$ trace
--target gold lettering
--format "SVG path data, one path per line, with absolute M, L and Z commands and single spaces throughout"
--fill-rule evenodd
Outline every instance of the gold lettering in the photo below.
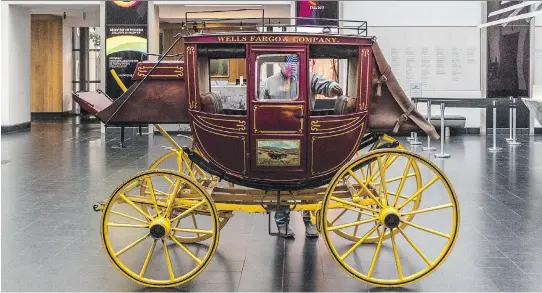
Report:
M 242 36 L 242 41 L 244 42 L 248 41 L 247 40 L 246 36 Z
M 331 38 L 331 39 L 333 43 L 337 43 L 337 39 L 335 38 Z
M 255 36 L 250 36 L 250 42 L 254 42 L 255 38 Z
M 225 39 L 223 36 L 218 36 L 218 41 L 222 42 L 226 40 Z

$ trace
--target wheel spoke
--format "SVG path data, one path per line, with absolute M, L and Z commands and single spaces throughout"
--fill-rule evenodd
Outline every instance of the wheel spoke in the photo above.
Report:
M 441 205 L 423 209 L 413 211 L 402 213 L 401 212 L 401 216 L 416 214 L 433 211 L 447 208 L 453 206 L 452 203 L 448 203 L 450 204 Z
M 116 227 L 120 227 L 137 228 L 149 228 L 149 226 L 148 224 L 144 225 L 138 225 L 123 223 L 107 223 L 108 226 Z
M 378 211 L 374 209 L 361 205 L 351 202 L 344 200 L 340 198 L 334 197 L 332 195 L 331 199 L 340 203 L 341 203 L 352 206 L 353 207 L 370 211 L 374 213 L 378 213 Z
M 385 181 L 385 170 L 382 166 L 381 157 L 377 157 L 378 164 L 379 166 L 381 182 L 383 183 L 379 186 L 381 187 L 383 192 L 384 197 L 387 193 L 387 185 Z M 385 198 L 386 200 L 385 204 L 387 205 L 388 204 L 387 195 Z
M 331 231 L 332 231 L 349 227 L 354 226 L 359 227 L 359 225 L 360 225 L 376 221 L 378 220 L 378 217 L 375 217 L 370 219 L 353 222 L 341 225 L 329 227 L 328 230 Z
M 163 178 L 171 184 L 173 184 L 173 181 L 166 176 L 162 176 Z
M 191 217 L 193 221 L 194 227 L 197 231 L 198 227 L 195 216 L 192 212 Z M 197 238 L 198 237 L 201 235 L 197 234 Z
M 448 239 L 450 238 L 450 235 L 439 232 L 429 228 L 412 223 L 404 220 L 402 220 L 400 221 L 408 225 L 421 230 L 437 235 Z
M 347 210 L 345 207 L 342 212 L 340 212 L 336 218 L 332 221 L 331 220 L 330 225 L 332 225 L 343 215 L 344 215 Z
M 162 241 L 164 250 L 164 254 L 165 256 L 169 274 L 170 280 L 173 280 L 175 276 L 174 275 L 173 269 L 171 264 L 171 260 L 169 256 L 169 252 L 167 247 L 166 242 L 163 238 Z
M 346 206 L 344 207 L 343 208 L 360 214 L 369 216 L 370 217 L 376 216 L 375 215 L 375 212 L 371 213 L 370 213 L 363 211 L 355 209 L 349 206 Z M 377 212 L 376 212 L 377 215 L 379 213 Z
M 368 238 L 378 227 L 377 225 L 370 230 L 359 240 L 347 251 L 342 255 L 340 257 L 341 260 L 343 260 L 347 258 L 352 252 Z
M 168 201 L 166 210 L 164 214 L 164 215 L 167 219 L 170 216 L 175 198 L 176 193 L 177 194 L 179 186 L 180 186 L 180 181 L 178 178 L 175 182 L 174 187 L 174 191 L 173 189 L 172 194 L 168 194 Z
M 124 201 L 130 205 L 140 213 L 148 219 L 152 221 L 154 219 L 151 216 L 143 211 L 130 200 L 123 194 L 122 193 L 118 195 L 124 200 Z
M 388 160 L 390 160 L 390 156 L 387 156 L 384 166 L 385 166 L 384 169 L 386 169 L 390 167 L 395 161 L 396 159 L 397 161 L 398 156 L 394 156 L 392 160 L 390 161 L 388 163 Z M 374 178 L 378 176 L 380 172 L 381 171 L 377 170 L 376 169 L 375 174 L 374 174 L 369 178 L 368 182 L 370 182 L 374 181 Z
M 126 214 L 111 210 L 110 212 L 114 214 L 116 214 L 133 220 L 146 224 L 148 224 L 148 222 L 134 217 L 129 215 L 126 215 Z
M 191 252 L 181 243 L 174 237 L 170 237 L 182 250 L 186 253 L 195 261 L 199 264 L 200 264 L 203 262 Z
M 153 203 L 158 217 L 160 217 L 160 212 L 158 208 L 157 200 L 155 192 L 153 186 L 152 181 L 148 176 L 144 179 L 146 180 L 150 190 L 152 199 L 153 199 Z
M 146 234 L 146 235 L 137 240 L 131 244 L 122 249 L 116 253 L 115 254 L 116 258 L 117 257 L 119 256 L 144 240 L 149 236 L 150 236 L 150 234 Z
M 385 183 L 391 183 L 402 179 L 403 177 L 404 176 L 400 176 L 396 177 L 386 180 Z M 407 178 L 412 177 L 416 175 L 415 173 L 410 173 L 405 176 Z M 376 182 L 372 183 L 372 185 L 380 185 L 380 183 L 379 182 Z
M 351 170 L 348 170 L 349 174 L 355 179 L 360 186 L 368 192 L 369 197 L 375 201 L 380 207 L 382 207 L 381 203 L 378 201 L 376 197 L 367 187 Z M 362 191 L 360 190 L 358 193 L 359 193 Z
M 356 237 L 359 226 L 360 225 L 356 225 L 354 229 L 353 236 Z M 360 221 L 362 214 L 360 214 L 362 213 L 358 214 L 356 221 Z
M 418 247 L 403 231 L 400 227 L 397 227 L 398 230 L 412 247 L 420 256 L 428 265 L 432 265 L 431 261 L 425 256 L 425 255 Z
M 439 179 L 438 175 L 435 175 L 433 178 L 418 190 L 411 196 L 398 207 L 396 208 L 399 210 L 402 208 L 411 201 L 417 197 L 425 190 L 428 188 L 435 182 Z
M 397 269 L 398 275 L 400 280 L 404 279 L 403 278 L 403 274 L 401 265 L 398 251 L 395 239 L 395 235 L 392 230 L 391 233 L 391 240 L 395 258 Z
M 171 222 L 175 221 L 175 220 L 184 218 L 187 215 L 202 205 L 205 204 L 205 201 L 202 201 L 197 204 L 191 207 L 171 220 Z
M 142 277 L 143 277 L 145 273 L 151 258 L 155 248 L 157 240 L 155 239 L 147 255 L 142 268 L 139 276 Z
M 395 207 L 397 203 L 399 196 L 397 195 L 400 195 L 402 190 L 403 190 L 404 184 L 407 177 L 407 174 L 411 166 L 412 162 L 412 158 L 409 158 L 408 162 L 400 182 L 393 202 L 391 206 Z M 412 174 L 414 174 L 413 172 Z
M 388 195 L 398 196 L 398 197 L 403 199 L 407 199 L 410 198 L 404 195 L 400 194 L 399 194 L 395 192 L 388 191 Z
M 375 265 L 379 255 L 380 250 L 386 230 L 386 228 L 384 228 L 383 232 L 380 236 L 379 241 L 372 259 L 371 265 L 368 272 L 367 277 L 370 278 L 374 269 Z
M 192 229 L 182 228 L 172 228 L 173 231 L 184 232 L 194 233 L 201 234 L 207 234 L 211 235 L 215 233 L 211 230 Z

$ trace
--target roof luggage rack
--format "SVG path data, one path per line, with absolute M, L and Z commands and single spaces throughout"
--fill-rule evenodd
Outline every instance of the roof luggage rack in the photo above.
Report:
M 238 30 L 232 32 L 284 32 L 307 33 L 318 33 L 363 36 L 367 36 L 367 21 L 333 19 L 329 18 L 287 17 L 265 17 L 264 9 L 240 9 L 186 12 L 185 15 L 185 21 L 182 23 L 186 34 L 190 35 L 190 28 L 197 33 L 205 33 L 222 32 L 227 29 L 238 28 Z M 243 11 L 261 11 L 261 17 L 244 17 L 239 18 L 223 17 L 190 19 L 188 14 L 213 14 L 233 12 L 240 12 Z M 223 26 L 207 26 L 208 23 L 220 24 Z

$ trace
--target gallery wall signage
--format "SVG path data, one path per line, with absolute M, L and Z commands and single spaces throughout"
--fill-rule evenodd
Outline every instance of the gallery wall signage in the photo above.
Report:
M 123 92 L 113 77 L 112 68 L 120 78 L 126 87 L 130 87 L 133 82 L 131 79 L 132 75 L 136 68 L 137 62 L 147 57 L 142 54 L 148 52 L 148 30 L 147 26 L 148 4 L 146 1 L 106 1 L 106 40 L 105 44 L 106 64 L 106 92 L 111 98 L 115 99 L 121 96 Z
M 338 1 L 311 1 L 304 0 L 300 1 L 296 1 L 296 17 L 315 18 L 319 18 L 338 19 Z M 312 20 L 298 19 L 297 22 L 298 25 L 329 25 L 334 26 L 338 25 L 337 21 L 331 20 Z

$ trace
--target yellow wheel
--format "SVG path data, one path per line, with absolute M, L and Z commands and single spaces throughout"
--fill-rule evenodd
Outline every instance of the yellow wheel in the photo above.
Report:
M 201 183 L 210 178 L 205 172 L 190 160 L 186 154 L 181 150 L 170 150 L 150 165 L 149 170 L 156 169 L 166 169 L 175 170 L 184 174 Z M 175 237 L 182 243 L 195 243 L 203 241 L 211 237 L 211 235 L 205 234 L 175 233 Z M 197 215 L 195 213 L 191 215 L 189 219 L 183 220 L 185 221 L 196 229 L 198 228 L 198 221 L 202 221 L 205 215 L 209 214 L 205 211 L 200 211 Z M 219 229 L 223 228 L 233 214 L 232 212 L 223 212 L 219 214 Z M 143 182 L 141 185 L 141 193 L 148 192 L 147 187 Z M 176 225 L 180 224 L 181 220 L 172 224 Z M 195 152 L 201 154 L 196 147 Z M 170 182 L 170 187 L 173 187 L 173 182 Z M 212 180 L 215 181 L 218 179 L 213 177 Z
M 198 183 L 186 175 L 170 170 L 147 170 L 134 176 L 120 185 L 109 198 L 103 211 L 101 229 L 102 242 L 107 255 L 114 265 L 126 276 L 137 283 L 152 287 L 168 287 L 177 286 L 193 279 L 207 266 L 216 250 L 219 237 L 219 228 L 218 213 L 212 199 Z M 175 233 L 208 234 L 206 243 L 187 245 L 182 243 L 175 237 Z M 199 222 L 198 230 L 185 225 L 181 219 L 190 218 L 199 210 L 206 210 L 205 222 Z M 140 193 L 140 182 L 145 182 L 149 192 Z M 142 210 L 141 205 L 147 208 Z
M 354 172 L 358 177 L 369 189 L 374 190 L 382 187 L 377 162 L 375 160 L 369 164 L 360 168 Z M 418 166 L 416 162 L 412 162 L 407 171 L 403 185 L 415 184 L 415 188 L 418 189 L 422 187 L 421 175 Z M 333 232 L 342 237 L 351 241 L 359 241 L 362 235 L 359 230 L 359 227 L 349 227 L 347 228 L 334 230 Z M 353 216 L 357 217 L 357 221 L 361 220 L 362 214 L 350 209 L 344 208 L 328 225 L 340 222 L 343 217 L 347 219 Z M 396 196 L 392 190 L 400 184 L 402 176 L 397 177 L 386 179 L 386 185 L 392 188 L 388 190 L 388 196 Z M 384 144 L 398 141 L 392 137 L 387 135 L 383 135 L 378 142 L 373 145 L 371 149 L 375 149 Z M 384 167 L 385 170 L 389 169 L 394 163 L 397 157 L 392 154 L 386 155 Z M 411 210 L 418 210 L 422 197 L 421 195 L 412 200 L 412 204 L 407 206 Z M 355 180 L 348 175 L 343 178 L 343 183 L 351 190 L 352 185 L 356 184 Z M 364 243 L 377 243 L 379 240 L 379 235 L 367 237 Z M 396 149 L 403 150 L 407 150 L 400 142 Z M 391 236 L 388 229 L 384 236 L 385 241 Z M 411 222 L 415 215 L 414 213 L 405 218 Z M 401 223 L 399 227 L 404 228 L 407 224 Z M 355 159 L 362 157 L 359 150 L 358 155 Z M 392 232 L 398 234 L 397 229 Z M 371 208 L 377 207 L 376 205 L 372 205 Z
M 404 150 L 383 149 L 370 152 L 363 157 L 350 162 L 339 171 L 328 186 L 320 214 L 321 231 L 326 245 L 335 261 L 351 275 L 360 280 L 376 286 L 389 287 L 403 286 L 415 282 L 433 272 L 449 256 L 457 237 L 459 226 L 459 210 L 458 201 L 450 182 L 438 167 L 424 157 Z M 381 178 L 377 187 L 367 186 L 359 172 L 371 164 L 375 163 L 379 172 L 377 176 Z M 354 243 L 335 232 L 344 229 L 355 229 L 360 235 Z M 353 195 L 336 188 L 346 181 L 351 181 Z M 414 176 L 417 180 L 406 180 L 413 165 L 418 165 L 418 175 Z M 336 220 L 345 209 L 355 214 L 348 217 L 342 216 Z M 394 187 L 388 179 L 399 177 L 399 181 Z M 370 239 L 377 239 L 376 245 L 361 245 L 371 243 Z M 390 158 L 394 158 L 393 163 L 385 169 L 386 162 L 390 163 Z M 416 202 L 423 192 L 423 200 Z

